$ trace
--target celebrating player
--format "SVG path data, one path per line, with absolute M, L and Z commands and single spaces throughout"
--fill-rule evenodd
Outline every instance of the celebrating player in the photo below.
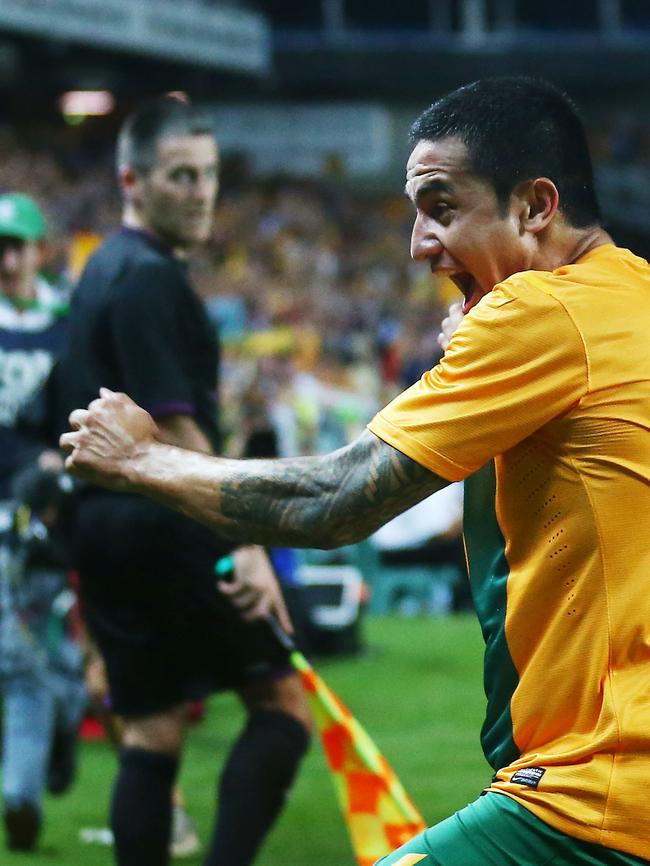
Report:
M 645 261 L 616 246 L 601 226 L 584 129 L 571 103 L 551 85 L 520 77 L 477 81 L 438 100 L 415 122 L 405 190 L 416 208 L 410 254 L 454 280 L 464 294 L 464 317 L 439 364 L 378 414 L 358 441 L 327 456 L 275 461 L 238 462 L 188 454 L 164 443 L 155 422 L 126 396 L 103 390 L 100 399 L 70 416 L 73 431 L 62 436 L 70 469 L 105 486 L 147 494 L 233 538 L 330 547 L 354 542 L 447 482 L 466 478 L 470 522 L 466 527 L 473 595 L 487 645 L 485 671 L 488 705 L 482 741 L 495 774 L 483 797 L 381 861 L 383 866 L 423 866 L 637 864 L 650 862 L 650 801 L 641 794 L 650 775 L 650 596 L 648 592 L 650 508 L 650 269 Z

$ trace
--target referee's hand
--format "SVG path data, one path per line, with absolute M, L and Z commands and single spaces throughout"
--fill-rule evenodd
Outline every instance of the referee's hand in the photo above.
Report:
M 236 549 L 232 554 L 234 565 L 234 577 L 228 581 L 219 581 L 217 585 L 220 591 L 238 608 L 243 619 L 248 622 L 263 619 L 270 615 L 274 616 L 284 631 L 292 635 L 293 627 L 280 588 L 264 548 L 257 546 L 247 546 Z

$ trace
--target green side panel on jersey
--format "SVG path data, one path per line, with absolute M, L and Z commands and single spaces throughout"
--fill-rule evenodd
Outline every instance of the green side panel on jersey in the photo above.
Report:
M 486 645 L 484 665 L 484 686 L 487 698 L 486 718 L 481 733 L 481 742 L 487 760 L 495 770 L 508 765 L 520 755 L 513 737 L 510 702 L 519 680 L 507 643 L 505 628 L 509 568 L 505 555 L 505 541 L 497 521 L 495 507 L 496 483 L 494 463 L 490 462 L 465 481 L 464 531 L 469 567 L 470 582 L 475 606 Z

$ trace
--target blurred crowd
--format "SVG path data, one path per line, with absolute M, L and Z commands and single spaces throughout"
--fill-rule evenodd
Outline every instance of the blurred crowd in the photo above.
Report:
M 237 393 L 248 395 L 243 404 L 250 424 L 260 422 L 252 415 L 266 403 L 276 415 L 282 453 L 318 451 L 336 446 L 356 435 L 379 406 L 437 362 L 439 355 L 436 339 L 450 287 L 437 286 L 406 257 L 411 216 L 406 199 L 385 197 L 365 200 L 342 189 L 333 179 L 318 182 L 271 180 L 262 185 L 247 183 L 223 193 L 216 232 L 196 277 L 211 314 L 218 320 L 227 346 L 226 397 L 229 383 Z M 294 428 L 285 422 L 293 406 Z
M 316 180 L 250 177 L 244 162 L 235 158 L 224 165 L 218 214 L 212 239 L 194 268 L 193 278 L 226 345 L 223 372 L 226 429 L 229 451 L 236 454 L 243 446 L 242 433 L 271 421 L 279 432 L 280 453 L 311 452 L 341 444 L 356 434 L 382 403 L 433 365 L 440 355 L 436 340 L 442 314 L 456 290 L 448 284 L 431 282 L 431 275 L 412 265 L 406 254 L 411 221 L 410 204 L 401 194 L 365 196 L 350 190 L 335 169 Z M 82 148 L 69 130 L 16 130 L 0 129 L 0 192 L 20 190 L 34 197 L 45 210 L 49 224 L 46 271 L 72 285 L 89 251 L 119 220 L 119 202 L 111 153 L 94 141 Z

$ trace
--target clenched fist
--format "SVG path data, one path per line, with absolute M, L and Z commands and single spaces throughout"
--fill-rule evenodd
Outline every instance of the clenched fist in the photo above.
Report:
M 150 415 L 127 396 L 102 387 L 99 399 L 94 400 L 87 409 L 76 409 L 69 417 L 71 431 L 62 435 L 60 439 L 60 447 L 69 453 L 65 463 L 66 469 L 78 477 L 114 490 L 125 491 L 135 489 L 137 480 L 133 471 L 134 458 L 141 457 L 159 436 L 158 428 Z

